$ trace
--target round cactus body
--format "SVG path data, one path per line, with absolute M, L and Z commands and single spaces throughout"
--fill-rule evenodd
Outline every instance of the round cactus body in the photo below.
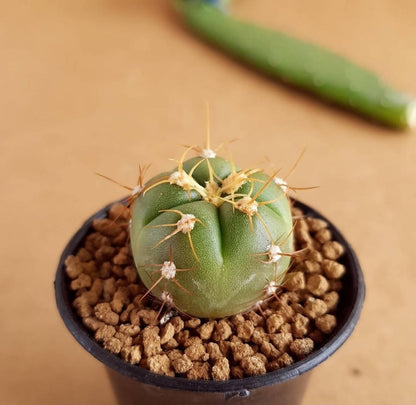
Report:
M 285 184 L 257 169 L 241 171 L 235 168 L 233 163 L 222 158 L 202 156 L 180 162 L 177 169 L 169 173 L 164 173 L 150 180 L 135 200 L 132 207 L 131 243 L 134 260 L 142 281 L 152 294 L 164 303 L 190 315 L 205 318 L 219 318 L 245 311 L 257 303 L 275 294 L 278 285 L 282 283 L 293 251 L 292 220 L 289 201 L 287 197 Z

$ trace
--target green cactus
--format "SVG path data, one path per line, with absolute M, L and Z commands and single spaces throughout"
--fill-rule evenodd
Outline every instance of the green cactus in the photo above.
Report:
M 382 81 L 376 74 L 361 67 L 343 57 L 325 49 L 282 33 L 240 20 L 227 13 L 221 12 L 218 8 L 204 0 L 176 0 L 174 4 L 187 25 L 197 34 L 216 47 L 268 75 L 279 79 L 356 112 L 390 126 L 398 128 L 416 127 L 416 98 L 399 91 Z
M 131 211 L 131 243 L 133 255 L 139 274 L 149 293 L 161 300 L 163 305 L 173 307 L 190 315 L 205 318 L 219 318 L 245 311 L 276 293 L 278 286 L 282 283 L 293 254 L 292 219 L 289 200 L 286 195 L 288 185 L 275 175 L 269 176 L 259 169 L 238 170 L 232 161 L 217 156 L 207 145 L 206 149 L 189 147 L 182 157 L 174 171 L 157 176 L 144 185 L 140 183 L 132 192 L 134 199 Z M 192 149 L 198 151 L 198 156 L 185 161 L 186 155 Z

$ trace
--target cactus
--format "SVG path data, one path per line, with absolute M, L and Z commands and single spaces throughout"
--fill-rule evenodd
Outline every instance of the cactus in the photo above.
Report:
M 176 0 L 174 4 L 187 25 L 196 33 L 216 47 L 268 75 L 279 79 L 339 105 L 387 125 L 401 129 L 416 126 L 416 101 L 414 97 L 397 90 L 384 82 L 374 73 L 357 65 L 343 57 L 323 48 L 295 38 L 280 32 L 264 28 L 238 19 L 229 14 L 224 13 L 212 4 L 208 4 L 206 0 Z
M 288 184 L 275 175 L 269 176 L 259 169 L 238 170 L 232 159 L 219 158 L 209 147 L 209 141 L 206 148 L 188 147 L 173 171 L 159 175 L 132 190 L 131 223 L 130 234 L 133 257 L 142 281 L 148 290 L 143 298 L 150 293 L 161 301 L 163 306 L 171 307 L 193 316 L 204 318 L 219 318 L 245 311 L 274 295 L 283 281 L 293 255 L 292 218 L 289 200 L 287 196 Z M 198 156 L 185 160 L 191 150 L 197 151 Z

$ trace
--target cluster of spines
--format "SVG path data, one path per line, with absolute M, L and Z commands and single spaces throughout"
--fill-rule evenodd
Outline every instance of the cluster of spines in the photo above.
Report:
M 214 171 L 210 161 L 217 156 L 216 151 L 210 148 L 209 126 L 205 147 L 188 146 L 177 163 L 177 169 L 168 176 L 163 177 L 150 184 L 145 185 L 144 176 L 149 166 L 139 167 L 139 175 L 136 187 L 128 187 L 117 182 L 106 176 L 101 176 L 116 183 L 129 190 L 130 194 L 125 202 L 127 210 L 137 197 L 162 184 L 166 183 L 178 186 L 187 192 L 189 199 L 191 191 L 197 191 L 204 200 L 217 206 L 227 203 L 232 205 L 233 211 L 238 210 L 248 216 L 251 231 L 253 231 L 253 216 L 257 217 L 271 240 L 265 252 L 261 252 L 254 255 L 260 263 L 275 265 L 274 278 L 266 281 L 264 288 L 259 292 L 259 296 L 254 305 L 261 311 L 261 304 L 274 296 L 277 300 L 279 287 L 288 270 L 278 275 L 278 261 L 283 256 L 293 257 L 301 252 L 283 253 L 280 247 L 285 244 L 293 230 L 280 241 L 274 240 L 265 222 L 258 211 L 259 206 L 271 204 L 286 196 L 288 190 L 298 190 L 302 188 L 290 187 L 285 180 L 277 176 L 278 170 L 266 181 L 252 177 L 253 174 L 263 172 L 263 169 L 253 168 L 237 171 L 232 157 L 229 158 L 231 173 L 225 179 L 221 179 Z M 162 304 L 158 316 L 159 316 L 164 306 L 178 310 L 175 306 L 173 297 L 167 290 L 167 283 L 171 281 L 188 294 L 193 294 L 184 288 L 176 278 L 176 272 L 192 271 L 194 269 L 177 269 L 173 260 L 172 248 L 170 246 L 170 259 L 161 264 L 148 264 L 143 267 L 159 267 L 153 273 L 161 273 L 159 277 L 142 297 L 142 300 L 163 282 L 163 287 L 159 296 Z M 174 227 L 173 231 L 153 246 L 154 249 L 180 232 L 187 234 L 190 247 L 196 260 L 200 261 L 193 245 L 191 233 L 196 223 L 204 226 L 203 222 L 191 214 L 186 214 L 174 209 L 159 210 L 159 212 L 173 212 L 180 216 L 177 222 L 169 224 L 162 224 L 151 226 L 149 228 L 164 227 Z M 258 202 L 257 198 L 272 181 L 283 190 L 282 195 L 273 200 Z M 192 176 L 197 167 L 205 161 L 208 165 L 209 179 L 203 188 Z M 184 169 L 183 165 L 185 158 L 191 150 L 197 153 L 202 158 L 191 169 L 188 174 Z M 245 183 L 250 183 L 250 188 L 247 194 L 236 193 Z M 253 195 L 255 182 L 263 183 L 260 189 Z M 303 151 L 289 173 L 293 171 L 302 156 Z M 149 274 L 150 280 L 154 278 Z

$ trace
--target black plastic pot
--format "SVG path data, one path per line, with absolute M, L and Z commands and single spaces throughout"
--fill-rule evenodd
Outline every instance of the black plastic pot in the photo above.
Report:
M 365 287 L 362 271 L 354 251 L 335 226 L 315 210 L 297 201 L 295 205 L 302 209 L 306 215 L 327 220 L 335 240 L 341 243 L 347 250 L 340 260 L 347 267 L 347 272 L 343 279 L 344 287 L 340 296 L 338 325 L 327 343 L 307 357 L 285 368 L 259 376 L 225 381 L 196 381 L 183 378 L 162 376 L 130 364 L 101 347 L 85 327 L 71 305 L 71 293 L 68 287 L 69 281 L 64 270 L 64 261 L 68 255 L 75 254 L 80 247 L 86 235 L 90 232 L 93 219 L 104 218 L 111 204 L 102 209 L 86 221 L 70 241 L 64 250 L 60 259 L 55 280 L 55 292 L 58 309 L 65 324 L 74 337 L 85 349 L 106 366 L 112 384 L 121 405 L 155 404 L 184 405 L 190 404 L 209 405 L 226 403 L 292 405 L 299 404 L 305 390 L 310 371 L 329 357 L 342 345 L 351 334 L 359 318 L 365 295 Z

